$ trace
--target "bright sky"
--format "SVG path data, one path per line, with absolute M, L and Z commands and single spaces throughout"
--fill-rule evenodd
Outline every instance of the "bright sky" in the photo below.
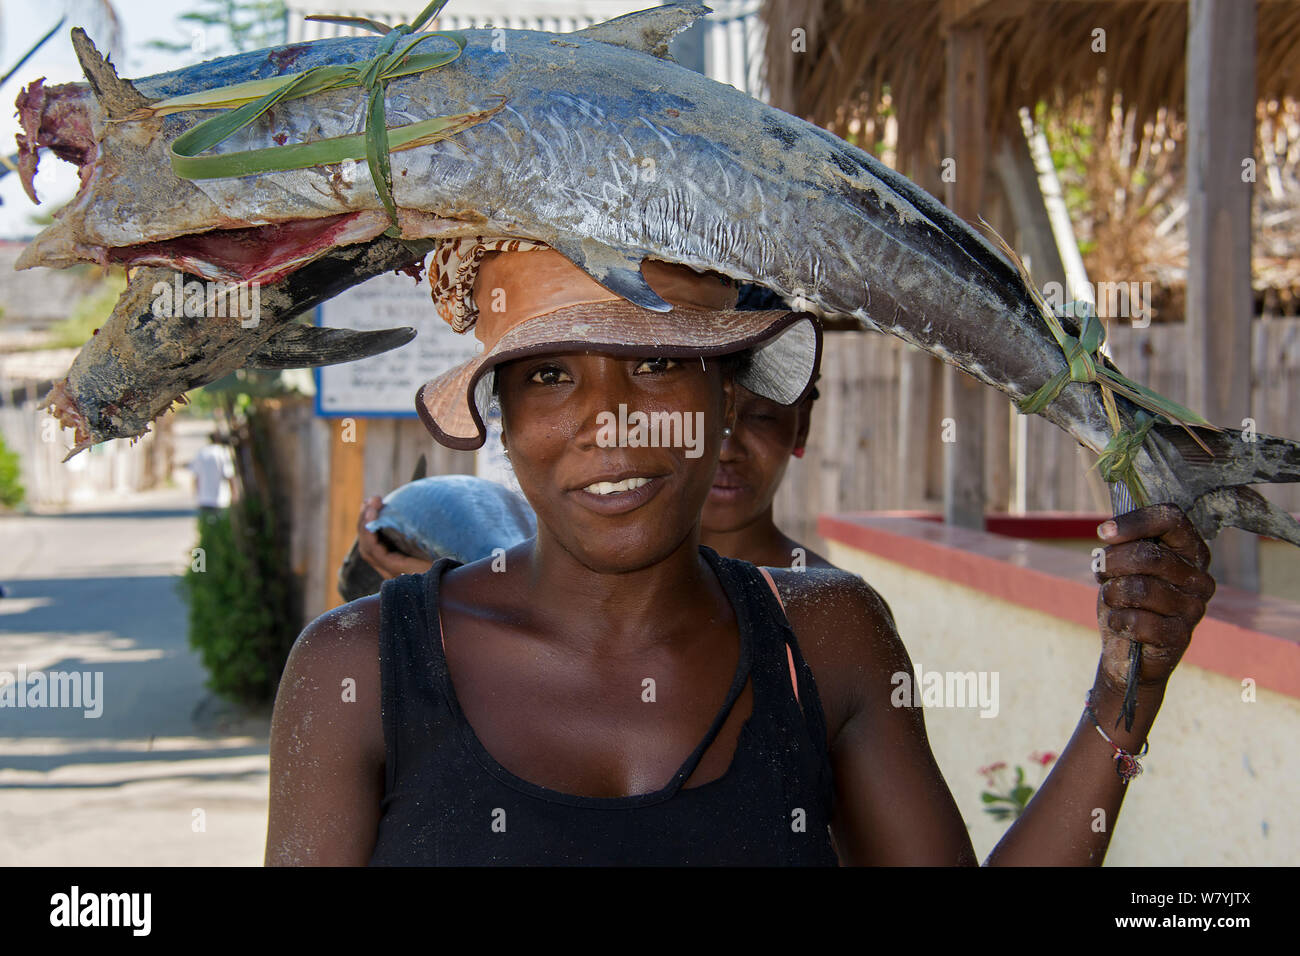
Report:
M 0 89 L 0 148 L 6 156 L 15 152 L 14 136 L 19 130 L 13 104 L 23 86 L 44 75 L 48 85 L 83 80 L 69 37 L 72 26 L 83 26 L 103 53 L 106 34 L 101 0 L 0 0 L 0 75 L 8 71 L 21 55 L 66 13 L 68 18 L 57 34 Z M 175 69 L 214 55 L 191 53 L 173 54 L 144 47 L 153 38 L 182 42 L 192 42 L 191 28 L 176 20 L 176 14 L 197 6 L 185 0 L 113 0 L 121 28 L 119 53 L 111 58 L 125 77 L 146 76 Z M 75 194 L 77 179 L 75 167 L 46 152 L 41 158 L 35 185 L 42 205 L 34 206 L 24 192 L 17 176 L 11 173 L 0 180 L 0 238 L 30 238 L 41 228 L 28 223 L 29 215 L 55 207 Z

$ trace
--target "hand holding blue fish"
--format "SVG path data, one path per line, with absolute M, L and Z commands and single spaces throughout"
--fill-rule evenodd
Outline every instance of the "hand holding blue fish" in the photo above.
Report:
M 421 574 L 428 570 L 432 563 L 431 559 L 411 556 L 388 546 L 368 525 L 378 520 L 383 506 L 382 498 L 376 495 L 365 500 L 362 504 L 357 526 L 358 549 L 360 556 L 385 578 L 392 578 L 404 574 Z

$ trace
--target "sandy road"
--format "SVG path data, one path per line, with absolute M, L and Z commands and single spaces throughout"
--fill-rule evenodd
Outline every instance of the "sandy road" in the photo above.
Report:
M 0 516 L 0 581 L 8 595 L 0 601 L 0 672 L 77 673 L 87 676 L 83 695 L 101 680 L 102 714 L 87 718 L 85 707 L 0 708 L 0 865 L 260 865 L 264 848 L 267 795 L 267 717 L 240 717 L 204 690 L 205 673 L 186 641 L 186 608 L 175 588 L 197 537 L 192 495 L 184 487 L 82 506 L 57 515 Z

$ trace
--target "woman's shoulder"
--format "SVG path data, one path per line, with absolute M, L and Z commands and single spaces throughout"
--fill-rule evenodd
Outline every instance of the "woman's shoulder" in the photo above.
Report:
M 320 666 L 352 660 L 373 659 L 377 663 L 381 618 L 380 612 L 381 596 L 377 593 L 350 602 L 324 612 L 307 625 L 296 640 L 290 653 L 290 661 L 297 659 L 300 665 Z
M 384 751 L 380 706 L 382 689 L 379 648 L 380 636 L 380 595 L 363 597 L 321 614 L 303 629 L 290 651 L 278 689 L 273 723 L 286 727 L 318 727 L 321 734 L 339 737 L 338 745 L 359 746 L 364 753 L 382 762 Z M 312 715 L 327 718 L 314 724 Z
M 383 792 L 384 768 L 387 759 L 381 711 L 381 684 L 379 654 L 379 596 L 372 595 L 323 613 L 304 628 L 293 645 L 277 690 L 270 736 L 270 801 L 266 859 L 269 864 L 329 864 L 362 865 L 370 856 Z
M 887 697 L 892 674 L 911 668 L 906 652 L 898 634 L 891 609 L 883 596 L 860 576 L 838 568 L 809 567 L 803 570 L 770 569 L 791 626 L 817 681 L 832 738 L 841 724 L 882 691 Z
M 803 568 L 768 568 L 793 624 L 796 617 L 810 625 L 829 625 L 856 624 L 870 629 L 882 626 L 892 629 L 894 624 L 892 612 L 883 596 L 860 576 L 833 566 L 810 566 Z M 831 636 L 818 634 L 825 626 L 811 626 L 809 632 L 812 637 Z

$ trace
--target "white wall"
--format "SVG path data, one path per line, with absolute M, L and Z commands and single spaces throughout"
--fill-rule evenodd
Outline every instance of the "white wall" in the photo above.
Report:
M 1295 865 L 1300 858 L 1300 700 L 1261 688 L 1254 703 L 1244 703 L 1239 680 L 1182 663 L 1174 674 L 1150 737 L 1143 774 L 1130 784 L 1106 859 L 1106 865 Z M 907 568 L 833 541 L 828 556 L 834 564 L 863 576 L 889 603 L 914 666 L 930 670 L 999 671 L 999 713 L 983 719 L 977 709 L 927 708 L 924 716 L 932 750 L 968 826 L 977 855 L 983 860 L 1007 828 L 982 811 L 980 767 L 999 761 L 1026 765 L 1030 784 L 1041 781 L 1026 760 L 1032 751 L 1063 750 L 1081 715 L 1085 693 L 1092 684 L 1101 644 L 1097 631 L 998 600 L 976 590 Z

